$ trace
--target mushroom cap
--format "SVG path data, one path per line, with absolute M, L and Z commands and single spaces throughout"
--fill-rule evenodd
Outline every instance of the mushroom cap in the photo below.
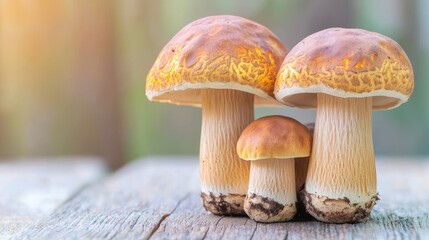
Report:
M 292 49 L 286 57 L 278 74 L 274 92 L 277 100 L 287 105 L 305 108 L 313 108 L 317 106 L 317 93 L 323 93 L 342 98 L 356 98 L 373 97 L 373 109 L 387 109 L 396 107 L 407 101 L 412 93 L 414 86 L 413 72 L 411 64 L 406 54 L 399 44 L 387 37 L 380 34 L 359 29 L 330 28 L 313 34 L 305 38 Z
M 149 100 L 187 105 L 201 106 L 201 89 L 233 89 L 251 93 L 256 95 L 255 101 L 256 105 L 280 105 L 274 98 L 273 91 L 277 73 L 287 51 L 278 38 L 267 28 L 257 23 L 241 17 L 220 15 L 202 18 L 189 24 L 179 31 L 162 50 L 148 74 L 146 82 L 146 94 Z
M 256 120 L 249 124 L 243 131 L 237 143 L 237 152 L 240 158 L 247 160 L 259 160 L 272 158 L 283 159 L 290 158 L 305 157 L 310 155 L 311 144 L 312 140 L 309 131 L 306 126 L 302 124 L 295 119 L 283 116 L 267 116 Z

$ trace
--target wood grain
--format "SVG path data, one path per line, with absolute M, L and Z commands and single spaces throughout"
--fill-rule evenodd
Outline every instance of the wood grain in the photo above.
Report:
M 85 157 L 75 157 L 77 158 L 47 159 L 31 159 L 16 161 L 4 162 L 0 163 L 0 239 L 5 239 L 14 237 L 30 225 L 35 223 L 38 220 L 48 215 L 85 185 L 94 181 L 104 176 L 106 172 L 106 168 L 100 159 L 89 158 Z
M 397 160 L 388 158 L 378 160 L 378 188 L 381 199 L 374 209 L 370 221 L 358 224 L 327 224 L 303 218 L 288 223 L 264 224 L 257 223 L 245 217 L 219 217 L 206 212 L 201 206 L 201 200 L 199 196 L 198 164 L 196 159 L 152 159 L 137 161 L 127 166 L 105 180 L 91 186 L 60 207 L 46 219 L 32 226 L 19 237 L 25 239 L 137 239 L 285 239 L 422 239 L 429 236 L 429 186 L 425 183 L 429 181 L 429 162 L 412 159 Z
M 153 161 L 137 161 L 124 167 L 102 182 L 97 183 L 86 189 L 60 207 L 46 219 L 31 227 L 19 238 L 24 239 L 139 239 L 149 236 L 158 229 L 160 223 L 166 219 L 189 193 L 198 193 L 198 187 L 197 162 L 187 161 L 177 159 L 168 162 L 161 159 L 153 159 Z

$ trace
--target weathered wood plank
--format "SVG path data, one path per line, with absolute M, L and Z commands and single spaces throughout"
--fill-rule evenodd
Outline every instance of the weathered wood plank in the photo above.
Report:
M 162 160 L 146 161 L 137 161 L 126 166 L 102 182 L 97 183 L 86 189 L 59 208 L 48 218 L 33 226 L 22 235 L 19 239 L 46 239 L 50 238 L 57 239 L 139 239 L 150 235 L 158 229 L 160 223 L 169 216 L 186 196 L 191 192 L 197 192 L 198 184 L 197 162 L 178 160 L 166 162 Z
M 261 224 L 244 217 L 221 217 L 208 214 L 202 207 L 199 195 L 197 159 L 186 161 L 175 159 L 165 160 L 153 159 L 149 161 L 137 161 L 127 166 L 107 179 L 88 188 L 56 210 L 51 216 L 28 229 L 19 238 L 110 239 L 257 239 L 338 239 L 390 239 L 395 238 L 410 239 L 429 237 L 429 187 L 426 183 L 429 179 L 429 162 L 418 161 L 411 159 L 400 161 L 384 159 L 378 163 L 378 176 L 381 201 L 377 204 L 369 221 L 358 224 L 326 224 L 307 219 L 299 219 L 291 222 L 272 224 Z
M 194 238 L 197 229 L 205 229 L 204 238 L 211 239 L 285 239 L 319 239 L 323 238 L 330 239 L 382 239 L 403 238 L 415 239 L 421 237 L 429 237 L 429 191 L 429 187 L 426 183 L 429 179 L 429 163 L 412 161 L 391 161 L 384 159 L 378 163 L 379 179 L 379 189 L 381 200 L 376 206 L 370 220 L 366 223 L 354 224 L 327 224 L 315 221 L 304 221 L 299 219 L 292 222 L 273 224 L 266 224 L 244 221 L 245 218 L 221 218 L 212 216 L 199 207 L 200 201 L 197 194 L 191 194 L 187 200 L 181 202 L 174 213 L 169 216 L 160 226 L 159 230 L 153 235 L 154 239 L 170 239 L 179 236 L 179 239 L 188 238 Z M 225 231 L 231 235 L 225 236 Z M 199 235 L 194 239 L 200 239 Z
M 101 160 L 93 158 L 81 157 L 74 158 L 46 159 L 32 159 L 0 163 L 0 239 L 12 238 L 21 232 L 31 224 L 48 215 L 58 206 L 84 186 L 102 177 L 106 173 L 106 169 Z

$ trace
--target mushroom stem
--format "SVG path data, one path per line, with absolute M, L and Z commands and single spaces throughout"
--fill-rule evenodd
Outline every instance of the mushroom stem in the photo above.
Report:
M 311 157 L 303 157 L 301 158 L 296 158 L 295 161 L 295 173 L 296 191 L 297 193 L 303 189 L 306 179 L 308 167 L 309 159 Z
M 303 195 L 307 211 L 317 219 L 321 221 L 339 223 L 360 221 L 368 218 L 377 198 L 376 185 L 376 173 L 372 137 L 372 98 L 340 98 L 323 94 L 318 94 L 317 116 L 316 120 L 312 152 L 310 159 L 305 188 Z
M 296 189 L 297 193 L 299 193 L 304 187 L 307 175 L 309 161 L 310 157 L 308 156 L 306 157 L 296 158 L 295 161 L 295 169 Z M 314 127 L 315 123 L 307 123 L 306 126 L 310 132 L 311 138 L 313 138 L 314 132 Z
M 295 187 L 295 172 L 294 167 L 295 163 L 293 158 L 288 159 L 272 159 L 256 160 L 252 161 L 251 165 L 249 185 L 247 196 L 245 200 L 244 208 L 248 216 L 258 222 L 274 222 L 291 220 L 296 212 L 296 204 L 297 200 Z
M 202 91 L 202 126 L 200 148 L 200 173 L 203 203 L 204 207 L 211 212 L 215 214 L 228 215 L 240 215 L 244 214 L 243 205 L 245 196 L 247 191 L 250 165 L 251 164 L 239 158 L 236 149 L 236 144 L 240 135 L 243 130 L 254 118 L 254 97 L 252 94 L 234 90 L 228 90 L 208 89 Z

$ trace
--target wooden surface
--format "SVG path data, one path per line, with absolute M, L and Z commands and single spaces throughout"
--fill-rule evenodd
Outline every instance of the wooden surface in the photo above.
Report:
M 198 165 L 196 158 L 190 159 L 182 158 L 158 159 L 152 158 L 145 161 L 135 161 L 107 178 L 88 187 L 56 209 L 51 215 L 26 229 L 18 238 L 23 239 L 192 239 L 337 239 L 429 239 L 429 167 L 429 161 L 419 161 L 415 159 L 406 159 L 398 160 L 386 158 L 378 160 L 378 188 L 381 200 L 376 205 L 369 221 L 358 224 L 327 224 L 309 220 L 304 220 L 273 224 L 261 224 L 244 217 L 220 217 L 209 214 L 201 206 L 201 201 L 199 196 Z
M 32 159 L 10 162 L 0 162 L 0 239 L 6 239 L 11 238 L 19 234 L 30 225 L 47 216 L 61 204 L 69 198 L 85 185 L 102 177 L 106 173 L 106 169 L 99 159 L 79 157 L 80 158 L 46 159 Z

